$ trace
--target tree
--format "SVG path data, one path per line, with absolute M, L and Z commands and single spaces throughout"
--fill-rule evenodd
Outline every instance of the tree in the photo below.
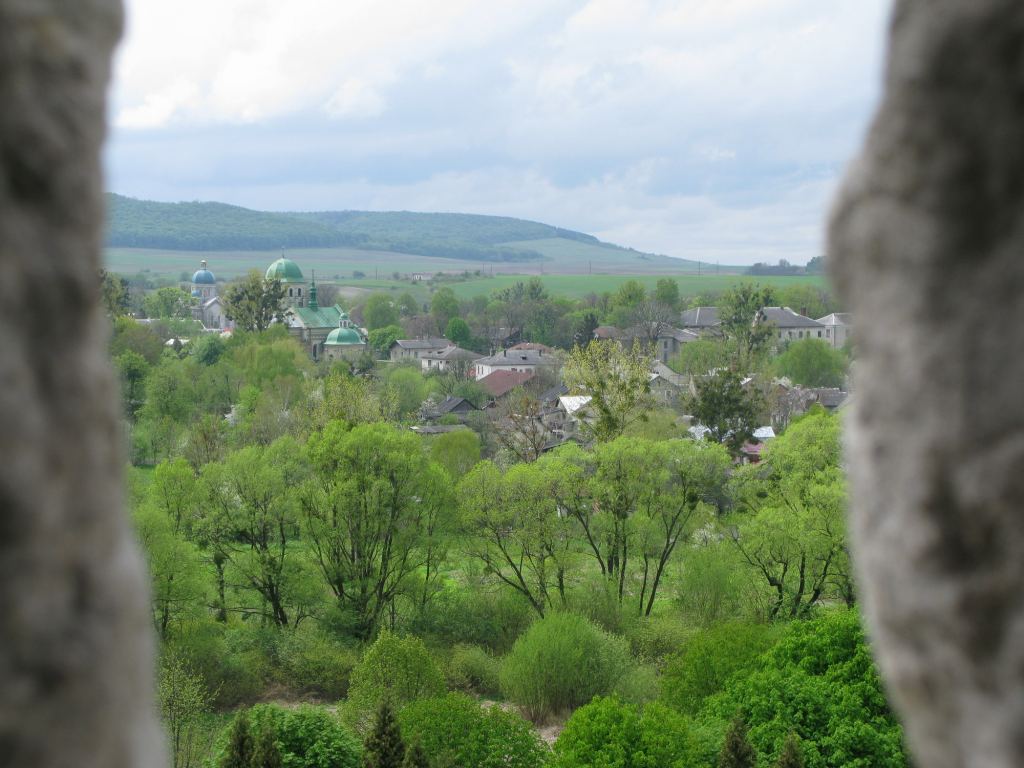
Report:
M 784 743 L 782 751 L 776 764 L 776 768 L 804 768 L 804 761 L 797 737 L 792 733 L 788 734 Z
M 755 768 L 757 761 L 757 756 L 747 737 L 747 726 L 741 718 L 737 717 L 732 720 L 719 757 L 719 768 Z
M 397 326 L 399 321 L 399 309 L 387 294 L 381 293 L 374 293 L 367 300 L 363 310 L 363 318 L 368 330 L 372 331 L 390 326 Z
M 446 286 L 437 290 L 433 296 L 431 303 L 431 314 L 438 332 L 442 332 L 446 329 L 449 322 L 459 314 L 459 306 L 457 298 L 451 288 Z
M 430 762 L 419 740 L 415 740 L 408 748 L 402 764 L 402 768 L 431 768 Z
M 143 356 L 131 350 L 127 350 L 114 358 L 114 363 L 122 381 L 125 409 L 129 418 L 133 418 L 144 402 L 144 394 L 145 382 L 150 366 Z
M 471 331 L 467 323 L 462 319 L 458 317 L 453 317 L 448 322 L 444 332 L 445 337 L 450 341 L 460 347 L 465 347 L 469 345 L 472 337 Z
M 773 335 L 774 330 L 770 325 L 754 323 L 761 308 L 774 304 L 774 295 L 771 288 L 743 283 L 726 291 L 719 303 L 719 315 L 722 330 L 731 346 L 734 359 L 734 369 L 740 371 L 746 370 L 757 355 L 764 350 Z
M 283 759 L 275 739 L 275 735 L 271 729 L 263 728 L 257 734 L 251 762 L 252 768 L 283 768 Z
M 851 589 L 845 584 L 835 584 L 841 573 L 847 579 L 844 512 L 846 503 L 845 482 L 840 464 L 839 419 L 822 411 L 812 412 L 790 425 L 784 434 L 769 443 L 762 464 L 740 468 L 734 475 L 732 493 L 737 510 L 729 521 L 732 541 L 743 560 L 761 580 L 768 592 L 766 612 L 770 618 L 798 618 L 807 616 L 813 607 L 835 591 L 842 597 Z
M 286 627 L 309 615 L 311 601 L 314 597 L 295 545 L 298 534 L 298 511 L 295 490 L 302 475 L 299 448 L 291 438 L 281 438 L 266 448 L 251 446 L 231 454 L 224 462 L 206 465 L 202 477 L 206 500 L 205 515 L 200 528 L 200 538 L 215 555 L 231 566 L 239 578 L 241 588 L 255 592 L 259 599 L 241 608 L 243 612 L 262 616 L 277 626 Z
M 480 463 L 460 482 L 457 495 L 460 500 L 461 529 L 466 537 L 465 553 L 483 563 L 487 573 L 525 597 L 538 615 L 543 616 L 548 608 L 565 603 L 566 562 L 572 542 L 568 519 L 560 516 L 554 499 L 549 492 L 549 479 L 544 470 L 532 464 L 515 464 L 505 474 L 489 460 Z
M 398 298 L 398 306 L 402 317 L 410 317 L 420 312 L 421 308 L 419 304 L 413 296 L 409 293 L 405 292 Z
M 251 729 L 248 714 L 244 709 L 236 715 L 232 724 L 226 747 L 221 754 L 217 764 L 218 768 L 251 768 L 255 749 L 255 741 Z
M 143 308 L 148 318 L 171 319 L 182 319 L 190 317 L 192 301 L 188 292 L 174 286 L 161 288 L 146 295 L 143 301 Z
M 284 322 L 287 312 L 285 301 L 285 288 L 278 279 L 266 280 L 257 270 L 252 270 L 244 279 L 229 286 L 223 295 L 225 316 L 236 323 L 240 329 L 248 331 L 265 331 L 274 321 Z
M 162 659 L 159 670 L 157 695 L 161 714 L 167 733 L 172 759 L 172 768 L 191 768 L 199 765 L 204 745 L 200 741 L 202 719 L 210 710 L 210 697 L 201 677 L 195 674 L 177 657 L 169 656 Z
M 350 430 L 343 422 L 332 422 L 309 438 L 307 451 L 315 473 L 299 494 L 305 534 L 314 564 L 359 638 L 368 639 L 375 634 L 385 610 L 413 572 L 422 570 L 421 602 L 426 600 L 437 579 L 451 524 L 449 482 L 444 472 L 425 457 L 416 436 L 382 423 L 360 425 Z
M 433 441 L 430 447 L 430 456 L 432 460 L 445 469 L 453 482 L 457 482 L 471 470 L 481 459 L 481 448 L 480 439 L 476 432 L 469 429 L 463 429 L 438 435 Z
M 129 285 L 127 280 L 119 275 L 111 273 L 101 269 L 99 273 L 100 283 L 101 305 L 111 318 L 122 316 L 128 312 Z
M 615 296 L 615 304 L 621 307 L 631 310 L 636 308 L 646 297 L 646 291 L 641 283 L 633 279 L 629 279 L 621 284 Z
M 594 338 L 594 332 L 599 326 L 597 315 L 592 312 L 584 312 L 575 323 L 573 328 L 572 343 L 573 346 L 584 347 L 588 346 Z
M 385 699 L 379 706 L 375 719 L 373 729 L 364 742 L 363 768 L 402 768 L 406 752 L 406 748 L 401 735 L 401 731 L 394 712 L 389 702 Z
M 519 387 L 506 395 L 493 409 L 492 426 L 500 444 L 521 462 L 531 462 L 539 458 L 552 436 L 550 431 L 544 422 L 545 409 L 543 404 L 527 387 Z
M 394 342 L 402 337 L 404 333 L 402 327 L 396 324 L 390 325 L 370 331 L 368 339 L 370 345 L 381 359 L 386 358 L 390 349 Z
M 649 385 L 651 357 L 642 344 L 635 344 L 627 349 L 614 340 L 596 340 L 585 348 L 575 347 L 569 355 L 563 370 L 563 379 L 572 394 L 591 396 L 591 400 L 586 407 L 586 413 L 594 418 L 583 421 L 584 428 L 591 433 L 598 442 L 605 442 L 618 436 L 634 421 L 644 419 L 646 413 L 654 404 Z
M 809 387 L 840 387 L 845 377 L 847 362 L 846 356 L 840 351 L 834 349 L 826 342 L 820 339 L 809 338 L 789 343 L 784 351 L 775 361 L 775 368 L 779 375 L 788 377 L 796 384 Z
M 678 309 L 680 300 L 679 285 L 675 279 L 671 278 L 660 278 L 657 280 L 654 298 L 656 302 L 674 309 Z
M 696 382 L 696 394 L 686 399 L 686 406 L 697 422 L 711 430 L 708 434 L 714 441 L 727 444 L 732 454 L 737 455 L 742 445 L 750 439 L 757 425 L 759 406 L 756 393 L 750 392 L 743 387 L 739 374 L 728 370 L 721 370 Z
M 678 373 L 693 377 L 704 377 L 710 375 L 716 369 L 727 367 L 731 359 L 731 354 L 725 342 L 717 339 L 703 338 L 682 344 L 678 355 L 673 359 L 669 361 L 669 366 Z

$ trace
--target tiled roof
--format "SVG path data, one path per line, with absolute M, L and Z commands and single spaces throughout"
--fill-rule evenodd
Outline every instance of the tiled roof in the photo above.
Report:
M 456 360 L 476 360 L 479 354 L 456 346 L 450 346 L 443 349 L 432 349 L 425 352 L 421 355 L 421 359 L 428 360 L 439 360 L 443 361 Z
M 446 339 L 442 338 L 428 338 L 424 339 L 400 339 L 393 342 L 401 348 L 411 350 L 430 350 L 441 349 L 454 345 Z
M 293 316 L 288 325 L 310 328 L 334 328 L 339 327 L 342 309 L 335 305 L 330 307 L 321 307 L 314 309 L 307 307 L 294 307 L 290 310 Z
M 557 364 L 557 359 L 538 350 L 518 350 L 508 349 L 491 356 L 477 359 L 476 364 L 495 367 L 502 366 L 509 366 L 526 364 L 531 365 Z
M 476 382 L 493 397 L 498 399 L 516 387 L 531 379 L 534 375 L 532 371 L 513 371 L 499 370 L 491 373 Z
M 797 313 L 789 307 L 763 307 L 758 314 L 758 321 L 772 324 L 778 328 L 822 328 L 822 324 L 810 318 Z
M 682 313 L 682 325 L 686 328 L 709 328 L 720 324 L 719 313 L 717 307 L 697 307 L 697 308 L 686 310 Z

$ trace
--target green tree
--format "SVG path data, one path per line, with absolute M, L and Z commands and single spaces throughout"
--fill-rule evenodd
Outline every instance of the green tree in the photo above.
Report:
M 459 306 L 457 297 L 451 288 L 446 286 L 439 289 L 434 293 L 431 302 L 431 313 L 438 331 L 443 333 L 450 321 L 459 315 Z
M 573 325 L 572 346 L 583 348 L 590 344 L 594 337 L 594 332 L 599 326 L 597 315 L 592 312 L 583 312 L 578 318 Z
M 804 617 L 823 599 L 852 593 L 852 588 L 836 580 L 846 577 L 845 518 L 846 488 L 840 461 L 839 419 L 823 411 L 810 413 L 790 425 L 784 434 L 769 443 L 762 464 L 740 468 L 734 475 L 732 493 L 737 511 L 729 518 L 732 541 L 743 560 L 767 589 L 767 613 L 769 617 Z
M 798 740 L 794 734 L 790 733 L 784 742 L 782 751 L 776 764 L 776 768 L 804 768 L 804 763 Z
M 367 300 L 363 310 L 363 318 L 368 330 L 372 331 L 390 326 L 397 326 L 399 321 L 399 309 L 387 294 L 381 293 L 373 293 Z
M 120 275 L 114 274 L 101 269 L 99 273 L 100 283 L 101 305 L 112 319 L 126 314 L 128 310 L 129 288 L 128 281 Z
M 563 379 L 572 394 L 591 396 L 583 426 L 599 443 L 618 437 L 633 421 L 642 420 L 654 403 L 649 387 L 651 356 L 639 343 L 625 348 L 616 341 L 598 340 L 583 348 L 575 347 L 569 355 L 563 370 Z
M 126 413 L 132 419 L 144 402 L 145 380 L 150 367 L 145 358 L 141 355 L 131 350 L 127 350 L 114 358 L 114 363 L 122 382 L 122 388 Z
M 902 745 L 902 731 L 888 705 L 856 611 L 836 608 L 815 619 L 788 623 L 782 639 L 762 656 L 756 668 L 746 675 L 734 675 L 722 693 L 710 699 L 701 717 L 712 719 L 726 719 L 737 714 L 749 725 L 749 740 L 762 764 L 774 763 L 790 734 L 799 739 L 806 768 L 906 768 L 908 761 Z
M 251 768 L 255 749 L 255 743 L 250 724 L 248 712 L 243 710 L 236 715 L 233 721 L 227 743 L 223 749 L 217 762 L 218 768 Z
M 476 465 L 461 481 L 458 488 L 465 553 L 483 564 L 487 574 L 522 595 L 541 617 L 552 606 L 564 604 L 568 558 L 573 541 L 568 519 L 560 516 L 554 499 L 549 492 L 549 482 L 544 470 L 533 464 L 516 464 L 505 473 L 489 460 Z
M 406 752 L 406 747 L 401 735 L 401 730 L 394 711 L 386 699 L 381 702 L 377 712 L 372 730 L 368 735 L 364 743 L 363 768 L 402 768 Z
M 443 695 L 446 687 L 444 677 L 427 648 L 418 637 L 401 637 L 384 630 L 367 650 L 352 673 L 349 694 L 343 710 L 344 718 L 359 731 L 367 731 L 374 714 L 384 702 L 400 712 L 405 706 L 414 701 Z
M 433 461 L 447 470 L 450 478 L 456 482 L 464 476 L 481 460 L 481 445 L 479 435 L 470 429 L 463 429 L 438 435 L 433 441 L 430 447 L 430 456 Z
M 298 444 L 289 438 L 282 438 L 266 448 L 247 447 L 230 455 L 224 462 L 206 465 L 202 476 L 206 502 L 199 535 L 215 555 L 231 566 L 238 577 L 242 588 L 255 593 L 259 599 L 242 607 L 242 611 L 263 616 L 274 624 L 284 628 L 310 614 L 314 593 L 297 548 L 298 528 L 298 507 L 295 490 L 303 475 Z
M 632 310 L 637 308 L 646 298 L 646 291 L 641 283 L 636 280 L 630 279 L 621 284 L 615 296 L 615 304 L 621 307 Z
M 201 743 L 203 717 L 210 711 L 210 696 L 201 677 L 193 673 L 187 665 L 175 656 L 165 656 L 160 663 L 157 692 L 161 715 L 167 733 L 172 759 L 172 768 L 191 768 L 198 765 L 205 745 Z
M 721 370 L 696 382 L 696 394 L 686 399 L 685 404 L 697 423 L 710 429 L 709 437 L 716 442 L 727 444 L 731 453 L 737 456 L 743 444 L 751 439 L 753 432 L 757 427 L 757 417 L 760 409 L 757 393 L 744 388 L 738 373 L 727 370 Z
M 666 277 L 657 280 L 654 298 L 656 302 L 674 310 L 678 309 L 680 300 L 679 285 L 675 279 Z
M 789 378 L 796 384 L 809 387 L 840 387 L 844 381 L 847 365 L 846 356 L 840 351 L 834 349 L 826 342 L 819 339 L 809 338 L 789 343 L 784 351 L 775 361 L 775 368 L 778 374 Z
M 447 531 L 451 526 L 449 484 L 442 470 L 426 458 L 416 436 L 384 424 L 361 425 L 349 430 L 345 423 L 332 422 L 309 438 L 308 453 L 315 472 L 300 494 L 305 534 L 314 564 L 359 638 L 368 639 L 375 634 L 384 612 L 411 574 L 422 569 L 422 601 L 428 596 L 436 582 L 447 545 Z
M 402 317 L 412 317 L 420 312 L 420 305 L 416 300 L 409 292 L 405 292 L 399 297 L 398 302 L 400 313 Z
M 402 764 L 402 768 L 431 768 L 431 763 L 419 740 L 416 740 L 411 743 L 407 750 Z
M 469 345 L 471 341 L 472 335 L 471 331 L 466 321 L 458 317 L 453 317 L 448 322 L 444 332 L 445 337 L 450 341 L 460 347 L 465 347 Z
M 734 358 L 734 368 L 739 371 L 747 370 L 755 357 L 765 349 L 775 330 L 769 325 L 754 323 L 758 313 L 763 307 L 774 305 L 774 295 L 771 288 L 743 283 L 726 291 L 719 302 L 719 315 L 722 330 L 731 347 Z
M 223 295 L 225 316 L 236 323 L 238 328 L 248 331 L 265 331 L 274 321 L 283 322 L 287 312 L 285 301 L 285 288 L 279 280 L 266 280 L 257 270 L 252 270 L 245 278 L 229 286 Z
M 404 333 L 400 325 L 394 324 L 375 329 L 369 332 L 369 343 L 380 358 L 386 358 L 393 343 L 402 337 Z
M 606 633 L 581 616 L 568 613 L 551 613 L 533 624 L 516 642 L 503 664 L 501 672 L 501 687 L 508 698 L 522 707 L 526 715 L 536 722 L 543 722 L 553 715 L 570 711 L 588 702 L 595 696 L 608 694 L 628 670 L 630 657 L 628 646 L 622 638 Z
M 483 707 L 479 701 L 463 694 L 450 693 L 444 696 L 419 700 L 404 708 L 399 716 L 403 731 L 413 744 L 409 752 L 414 750 L 416 744 L 422 743 L 424 753 L 428 754 L 437 768 L 534 768 L 545 765 L 546 749 L 528 722 L 515 712 L 508 712 L 499 706 Z
M 256 737 L 251 764 L 252 768 L 283 768 L 282 756 L 276 742 L 274 733 L 269 729 L 261 729 Z
M 757 756 L 747 737 L 747 727 L 743 720 L 737 717 L 733 719 L 725 738 L 718 762 L 719 768 L 755 768 L 757 761 Z
M 190 317 L 192 301 L 188 292 L 176 287 L 164 287 L 146 295 L 143 301 L 143 308 L 148 318 L 171 319 L 182 319 Z
M 668 362 L 670 367 L 677 372 L 692 377 L 703 377 L 709 375 L 713 370 L 726 367 L 731 359 L 731 353 L 726 343 L 722 340 L 703 338 L 683 344 L 677 356 Z

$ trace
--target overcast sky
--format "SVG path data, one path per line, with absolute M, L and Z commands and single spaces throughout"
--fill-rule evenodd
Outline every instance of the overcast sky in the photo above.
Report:
M 361 209 L 469 212 L 517 216 L 575 229 L 642 250 L 724 263 L 787 260 L 803 262 L 822 251 L 823 219 L 838 180 L 862 136 L 878 96 L 888 0 L 322 0 L 127 0 L 128 30 L 117 60 L 111 108 L 113 131 L 107 155 L 109 189 L 155 201 L 216 200 L 267 210 Z

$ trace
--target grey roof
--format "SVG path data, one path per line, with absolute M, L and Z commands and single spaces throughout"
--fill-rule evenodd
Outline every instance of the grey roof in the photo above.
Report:
M 622 335 L 625 339 L 649 338 L 656 331 L 655 339 L 672 338 L 681 343 L 699 340 L 700 336 L 693 331 L 675 328 L 666 324 L 657 324 L 660 327 L 655 327 L 656 324 L 651 323 L 645 328 L 643 324 L 633 326 L 627 329 Z
M 686 382 L 686 376 L 677 373 L 660 361 L 656 361 L 652 366 L 652 377 L 656 376 L 661 378 L 672 385 L 678 387 L 682 387 Z
M 815 320 L 797 313 L 789 307 L 763 307 L 758 314 L 757 322 L 770 323 L 779 328 L 822 328 L 822 324 Z
M 568 394 L 568 389 L 564 384 L 560 384 L 551 388 L 543 393 L 540 398 L 541 402 L 553 402 L 558 400 L 562 396 Z
M 429 360 L 439 360 L 443 361 L 456 360 L 477 360 L 480 354 L 455 346 L 450 346 L 443 349 L 433 349 L 429 350 L 422 355 L 420 359 Z
M 510 350 L 502 351 L 488 357 L 479 358 L 475 361 L 477 364 L 491 366 L 509 366 L 526 364 L 531 365 L 540 365 L 557 364 L 557 358 L 537 350 Z
M 462 397 L 455 397 L 449 396 L 435 407 L 435 412 L 439 415 L 444 415 L 452 412 L 464 404 L 473 410 L 478 410 L 476 406 L 470 401 Z
M 468 429 L 465 425 L 415 425 L 410 427 L 411 431 L 421 434 L 441 434 Z
M 830 326 L 835 326 L 842 325 L 847 326 L 852 325 L 852 315 L 849 313 L 832 313 L 821 318 L 817 318 L 817 322 L 823 325 Z
M 840 406 L 848 397 L 848 393 L 835 388 L 815 388 L 812 390 L 815 395 L 818 403 L 826 409 L 834 409 Z
M 697 307 L 697 308 L 686 310 L 682 312 L 681 322 L 684 328 L 708 328 L 720 325 L 719 311 L 717 307 Z
M 401 348 L 411 350 L 427 350 L 442 349 L 449 346 L 454 346 L 447 339 L 439 338 L 427 338 L 425 339 L 400 339 L 393 342 Z

